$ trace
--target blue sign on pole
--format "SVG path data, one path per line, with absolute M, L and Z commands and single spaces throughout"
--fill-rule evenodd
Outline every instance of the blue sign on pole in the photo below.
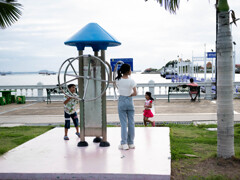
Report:
M 216 52 L 207 52 L 207 58 L 216 58 Z
M 133 58 L 113 58 L 115 59 L 110 59 L 110 61 L 111 67 L 113 72 L 115 67 L 115 66 L 118 61 L 122 61 L 126 64 L 129 64 L 131 67 L 131 71 L 133 71 Z M 121 66 L 121 65 L 120 63 L 118 66 L 118 70 Z

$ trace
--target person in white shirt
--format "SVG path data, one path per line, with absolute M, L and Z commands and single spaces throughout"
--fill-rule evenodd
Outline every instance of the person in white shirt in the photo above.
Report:
M 116 84 L 118 88 L 119 93 L 118 108 L 119 117 L 121 125 L 121 144 L 119 145 L 119 149 L 123 150 L 134 149 L 135 147 L 134 143 L 135 131 L 134 112 L 135 112 L 134 108 L 133 99 L 132 97 L 137 95 L 136 84 L 134 80 L 129 77 L 131 74 L 131 66 L 128 64 L 123 64 L 118 71 L 118 75 L 116 78 Z

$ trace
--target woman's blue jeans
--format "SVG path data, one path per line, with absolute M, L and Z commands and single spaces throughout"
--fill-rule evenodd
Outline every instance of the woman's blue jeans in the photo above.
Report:
M 132 97 L 124 96 L 119 96 L 118 105 L 118 109 L 119 117 L 121 125 L 121 144 L 134 144 L 135 129 L 134 116 L 134 112 L 135 112 L 133 103 L 133 99 Z

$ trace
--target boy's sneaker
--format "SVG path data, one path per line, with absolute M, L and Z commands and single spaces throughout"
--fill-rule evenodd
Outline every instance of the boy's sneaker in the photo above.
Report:
M 135 149 L 135 145 L 133 144 L 129 144 L 131 145 L 128 145 L 130 149 Z
M 119 145 L 118 149 L 119 148 L 121 150 L 129 150 L 129 146 L 126 144 L 122 144 L 124 145 Z
M 80 133 L 76 132 L 75 134 L 80 138 Z
M 69 140 L 68 136 L 64 136 L 64 140 Z

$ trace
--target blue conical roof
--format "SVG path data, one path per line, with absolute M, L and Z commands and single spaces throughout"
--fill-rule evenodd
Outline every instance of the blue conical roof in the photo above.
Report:
M 93 51 L 106 50 L 108 46 L 109 47 L 112 46 L 117 46 L 122 44 L 118 41 L 105 30 L 100 26 L 96 23 L 89 23 L 64 43 L 65 45 L 76 46 L 78 50 L 84 50 L 85 47 L 92 47 L 93 49 Z

